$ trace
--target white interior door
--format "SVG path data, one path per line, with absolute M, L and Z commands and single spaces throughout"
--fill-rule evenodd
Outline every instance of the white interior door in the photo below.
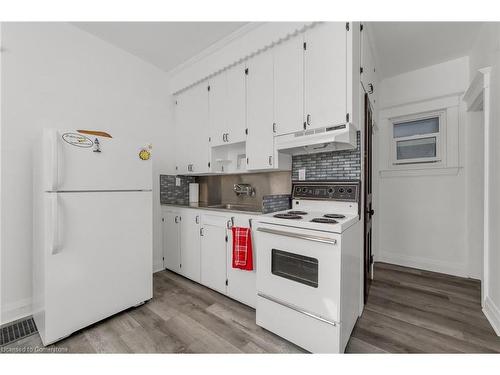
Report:
M 318 128 L 342 124 L 346 122 L 347 106 L 347 35 L 346 24 L 342 22 L 325 22 L 306 31 L 305 35 L 306 49 L 304 54 L 305 74 L 305 111 L 308 128 Z
M 249 60 L 247 64 L 249 71 L 247 78 L 247 121 L 248 131 L 246 147 L 246 151 L 248 160 L 247 169 L 266 169 L 273 168 L 274 162 L 274 134 L 273 130 L 274 112 L 273 73 L 273 53 L 268 51 L 260 54 Z
M 186 210 L 181 212 L 180 232 L 181 264 L 181 274 L 197 282 L 200 282 L 200 260 L 200 217 L 198 212 L 193 210 Z
M 152 192 L 79 192 L 77 193 L 47 193 L 45 199 L 49 220 L 48 226 L 50 233 L 45 250 L 46 268 L 45 278 L 46 320 L 46 342 L 51 342 L 95 322 L 125 309 L 152 298 Z
M 76 130 L 64 130 L 46 129 L 44 133 L 44 191 L 77 191 L 100 190 L 150 190 L 152 186 L 152 159 L 143 160 L 140 154 L 143 149 L 150 150 L 147 142 L 133 139 L 129 140 L 92 135 L 81 133 Z
M 213 217 L 204 214 L 203 219 L 201 241 L 201 283 L 206 286 L 222 293 L 226 293 L 226 250 L 227 246 L 226 237 L 226 220 L 221 217 Z
M 228 143 L 244 142 L 246 139 L 245 128 L 246 130 L 246 85 L 245 64 L 240 64 L 227 70 L 227 98 L 225 106 L 225 110 L 227 118 Z
M 180 232 L 179 221 L 180 215 L 176 212 L 168 211 L 164 213 L 163 234 L 163 241 L 164 263 L 165 268 L 169 269 L 180 274 L 181 255 L 180 254 Z
M 276 134 L 281 135 L 303 130 L 304 114 L 304 60 L 303 33 L 280 44 L 274 48 L 274 67 L 275 97 L 275 112 Z

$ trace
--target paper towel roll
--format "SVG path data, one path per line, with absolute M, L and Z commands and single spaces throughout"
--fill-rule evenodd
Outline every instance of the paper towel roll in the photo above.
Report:
M 189 183 L 189 203 L 198 203 L 199 201 L 199 184 L 197 183 Z

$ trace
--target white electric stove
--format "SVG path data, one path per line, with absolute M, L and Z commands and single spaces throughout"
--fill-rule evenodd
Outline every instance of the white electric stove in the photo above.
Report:
M 323 353 L 340 353 L 344 350 L 362 306 L 362 230 L 359 219 L 359 207 L 360 185 L 358 181 L 298 181 L 293 183 L 292 198 L 292 209 L 260 216 L 253 225 L 253 234 L 257 257 L 257 324 L 312 352 Z

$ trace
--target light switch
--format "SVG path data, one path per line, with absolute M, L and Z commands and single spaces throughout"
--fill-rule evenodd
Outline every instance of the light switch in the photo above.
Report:
M 299 169 L 298 174 L 299 172 L 299 180 L 301 180 L 302 181 L 306 179 L 306 170 L 304 167 L 303 169 Z
M 176 177 L 175 180 L 175 185 L 177 186 L 181 186 L 181 179 L 178 177 Z

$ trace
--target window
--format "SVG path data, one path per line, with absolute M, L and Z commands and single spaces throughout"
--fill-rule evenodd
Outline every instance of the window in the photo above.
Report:
M 401 118 L 391 119 L 392 127 L 392 162 L 394 165 L 403 164 L 428 163 L 435 163 L 441 161 L 441 151 L 442 147 L 441 142 L 444 127 L 443 112 Z

